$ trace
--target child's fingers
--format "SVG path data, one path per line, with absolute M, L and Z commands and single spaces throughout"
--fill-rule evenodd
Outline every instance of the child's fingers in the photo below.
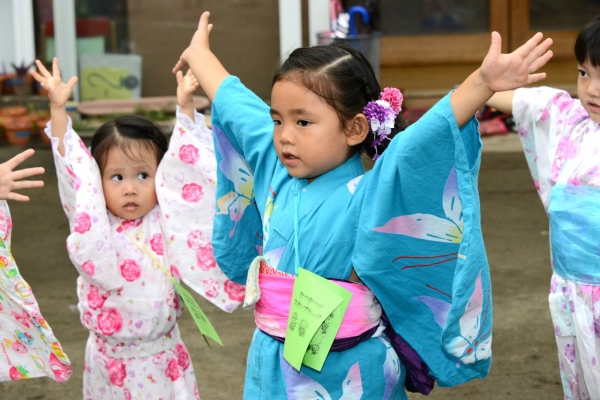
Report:
M 31 199 L 27 196 L 16 193 L 11 192 L 7 194 L 6 199 L 9 200 L 23 202 L 27 202 Z
M 210 34 L 213 28 L 213 24 L 208 24 L 207 29 L 208 33 Z
M 34 167 L 32 168 L 28 168 L 16 171 L 13 171 L 13 181 L 18 181 L 22 179 L 28 178 L 35 175 L 41 175 L 45 173 L 45 169 L 42 167 Z
M 546 78 L 546 73 L 538 73 L 536 74 L 531 74 L 529 75 L 527 80 L 527 84 L 531 84 L 537 82 Z
M 39 74 L 34 70 L 31 70 L 30 73 L 36 81 L 40 83 L 43 83 L 47 80 Z
M 174 73 L 178 72 L 176 71 L 181 71 L 187 64 L 188 63 L 180 58 L 174 67 L 172 71 Z
M 26 189 L 35 188 L 39 188 L 44 186 L 44 182 L 39 180 L 23 180 L 25 181 L 20 181 L 14 182 L 12 186 L 14 191 L 15 190 Z
M 193 71 L 192 73 L 191 69 L 188 69 L 187 73 L 186 74 L 187 77 L 190 77 L 194 78 Z
M 547 58 L 548 56 L 549 49 L 553 43 L 553 39 L 548 38 L 538 45 L 527 54 L 526 59 L 531 64 L 535 63 L 538 59 L 543 58 Z
M 35 62 L 38 69 L 41 73 L 41 75 L 47 78 L 51 77 L 51 74 L 49 72 L 40 60 L 36 60 L 36 62 Z
M 70 78 L 70 79 L 66 84 L 68 88 L 72 90 L 73 88 L 77 83 L 78 82 L 78 78 L 74 76 Z
M 210 12 L 208 11 L 204 11 L 206 12 L 203 12 L 200 18 L 198 26 L 198 30 L 207 30 L 208 28 L 209 23 L 208 23 L 210 15 Z
M 513 52 L 520 55 L 524 58 L 530 54 L 539 44 L 543 38 L 543 35 L 540 31 L 533 36 L 525 43 Z
M 554 53 L 550 50 L 544 54 L 536 59 L 536 60 L 532 62 L 529 68 L 530 73 L 536 71 L 542 67 L 552 58 L 553 54 Z
M 183 74 L 181 70 L 178 70 L 176 73 L 176 78 L 178 85 L 181 84 L 181 83 L 183 79 Z
M 4 163 L 6 167 L 11 170 L 15 168 L 24 161 L 32 156 L 35 152 L 33 149 L 28 149 L 18 154 Z
M 499 33 L 495 31 L 494 30 L 491 34 L 491 43 L 486 57 L 492 57 L 501 54 L 501 50 L 502 42 L 501 37 Z
M 61 78 L 60 71 L 57 57 L 55 57 L 53 58 L 52 67 L 52 76 Z

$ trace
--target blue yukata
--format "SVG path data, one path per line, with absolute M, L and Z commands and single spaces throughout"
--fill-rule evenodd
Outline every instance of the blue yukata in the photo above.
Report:
M 447 95 L 417 122 L 393 139 L 372 170 L 366 174 L 359 154 L 310 182 L 290 176 L 278 159 L 273 143 L 273 125 L 268 106 L 240 83 L 236 77 L 230 76 L 220 85 L 213 102 L 212 121 L 217 153 L 218 179 L 213 248 L 218 263 L 229 279 L 244 284 L 253 259 L 260 254 L 277 270 L 294 275 L 297 265 L 325 278 L 349 280 L 353 268 L 360 279 L 374 294 L 395 330 L 420 356 L 439 385 L 453 386 L 488 373 L 491 361 L 492 308 L 489 269 L 481 233 L 477 182 L 481 147 L 476 118 L 458 129 Z M 404 399 L 405 368 L 382 329 L 348 350 L 329 353 L 321 372 L 304 366 L 297 372 L 283 357 L 283 344 L 257 328 L 249 350 L 244 393 L 246 399 L 320 398 L 327 399 Z

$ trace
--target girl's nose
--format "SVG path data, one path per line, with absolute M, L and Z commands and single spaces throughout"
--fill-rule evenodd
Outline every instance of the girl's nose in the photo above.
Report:
M 125 195 L 137 195 L 138 191 L 136 186 L 137 185 L 129 183 L 125 188 Z
M 588 86 L 586 91 L 589 96 L 596 97 L 600 97 L 600 79 L 592 79 L 589 85 Z
M 281 130 L 280 138 L 279 139 L 282 145 L 283 144 L 293 144 L 293 136 L 290 131 L 289 129 L 286 129 L 282 127 Z

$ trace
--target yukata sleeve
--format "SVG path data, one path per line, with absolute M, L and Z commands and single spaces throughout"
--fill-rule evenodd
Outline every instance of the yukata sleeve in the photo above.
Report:
M 6 201 L 0 201 L 0 304 L 1 346 L 5 346 L 10 354 L 10 359 L 5 349 L 4 356 L 0 356 L 0 381 L 24 379 L 47 376 L 59 382 L 65 382 L 72 375 L 72 365 L 55 337 L 51 328 L 42 315 L 39 306 L 31 288 L 21 275 L 11 252 L 11 237 L 12 221 Z
M 67 250 L 70 258 L 84 280 L 108 291 L 122 288 L 125 279 L 121 276 L 118 264 L 116 251 L 112 243 L 111 229 L 103 193 L 99 168 L 89 151 L 81 139 L 72 128 L 72 122 L 69 117 L 67 131 L 64 137 L 65 157 L 61 156 L 58 150 L 59 139 L 51 135 L 51 123 L 47 127 L 45 133 L 51 138 L 53 155 L 58 179 L 59 193 L 64 211 L 69 221 L 70 233 L 67 239 Z
M 216 164 L 211 131 L 206 127 L 203 115 L 195 112 L 195 121 L 180 113 L 178 108 L 176 124 L 169 144 L 169 148 L 162 160 L 157 172 L 156 187 L 164 236 L 163 241 L 168 248 L 172 274 L 178 276 L 195 291 L 225 311 L 232 312 L 244 298 L 244 287 L 228 279 L 217 264 L 214 258 L 212 246 L 212 238 L 216 183 Z
M 551 188 L 556 180 L 561 161 L 556 159 L 561 157 L 558 151 L 559 145 L 565 133 L 569 131 L 567 125 L 569 121 L 568 114 L 574 109 L 575 101 L 567 92 L 547 87 L 517 89 L 513 97 L 513 116 L 517 124 L 519 136 L 523 146 L 527 162 L 533 178 L 535 186 L 546 210 L 549 206 Z M 554 163 L 558 161 L 558 165 Z
M 253 259 L 262 253 L 262 218 L 265 212 L 272 177 L 276 168 L 281 167 L 272 143 L 273 125 L 268 106 L 240 82 L 238 78 L 231 76 L 224 80 L 218 89 L 212 107 L 212 127 L 214 136 L 217 164 L 216 214 L 214 222 L 213 247 L 218 264 L 230 279 L 238 283 L 245 283 L 248 269 Z
M 447 95 L 418 121 L 396 136 L 368 174 L 359 182 L 355 194 L 362 203 L 353 258 L 353 265 L 360 279 L 375 293 L 396 332 L 416 351 L 440 386 L 454 386 L 476 377 L 482 378 L 490 371 L 492 312 L 490 275 L 480 225 L 480 212 L 477 185 L 481 147 L 477 121 L 474 117 L 462 127 L 458 127 Z

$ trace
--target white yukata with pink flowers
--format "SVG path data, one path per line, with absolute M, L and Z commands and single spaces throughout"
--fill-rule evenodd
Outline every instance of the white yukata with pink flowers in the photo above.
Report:
M 566 92 L 546 87 L 516 90 L 513 100 L 513 112 L 528 163 L 539 195 L 549 216 L 553 273 L 549 301 L 558 349 L 560 369 L 565 399 L 600 399 L 600 244 L 598 240 L 600 236 L 600 125 L 591 119 L 579 100 L 573 98 Z
M 64 138 L 65 156 L 61 157 L 57 150 L 58 138 L 51 138 L 63 206 L 70 223 L 71 233 L 67 240 L 67 250 L 72 261 L 80 274 L 77 287 L 82 325 L 91 332 L 86 349 L 84 377 L 84 398 L 97 400 L 112 399 L 199 399 L 199 394 L 193 367 L 187 350 L 181 339 L 176 321 L 183 311 L 182 302 L 167 274 L 153 264 L 155 259 L 177 279 L 181 279 L 194 290 L 225 311 L 233 311 L 243 299 L 244 287 L 228 280 L 214 261 L 211 242 L 215 195 L 216 164 L 211 133 L 204 124 L 204 117 L 196 112 L 195 121 L 178 112 L 177 121 L 167 152 L 159 165 L 155 183 L 159 204 L 141 219 L 129 221 L 117 217 L 107 210 L 103 195 L 99 168 L 84 144 L 73 130 L 70 121 Z M 46 133 L 51 137 L 51 129 L 47 126 Z

